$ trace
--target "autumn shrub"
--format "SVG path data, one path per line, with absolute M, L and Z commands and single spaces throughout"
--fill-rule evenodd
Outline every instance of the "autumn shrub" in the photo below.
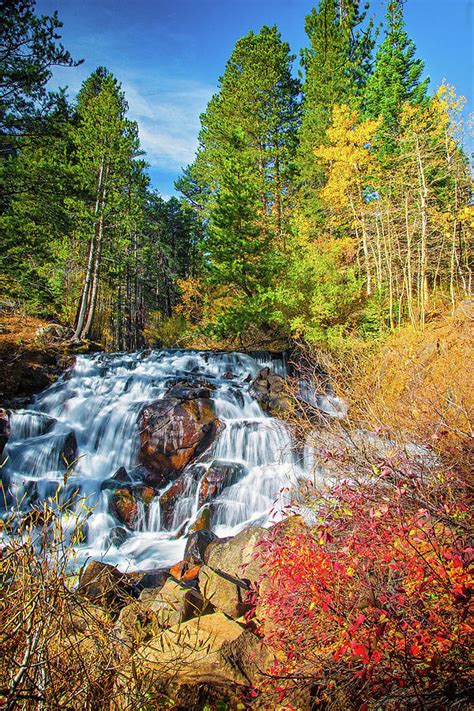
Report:
M 2 662 L 0 666 L 0 690 L 1 706 L 7 709 L 96 708 L 106 708 L 114 682 L 116 652 L 113 643 L 113 620 L 104 610 L 81 597 L 75 589 L 77 563 L 74 559 L 74 545 L 83 538 L 84 510 L 74 515 L 67 504 L 58 506 L 46 500 L 41 506 L 26 513 L 21 513 L 3 522 L 3 545 L 0 552 L 0 650 Z M 63 515 L 69 516 L 67 527 Z
M 444 311 L 434 315 L 422 333 L 407 325 L 395 333 L 376 349 L 353 351 L 344 371 L 340 366 L 334 377 L 342 388 L 343 397 L 348 399 L 351 422 L 385 433 L 400 440 L 429 444 L 444 459 L 448 466 L 454 466 L 468 476 L 473 464 L 472 435 L 474 430 L 474 396 L 472 387 L 474 355 L 472 333 L 472 304 L 466 302 L 460 305 L 454 317 Z
M 268 692 L 277 693 L 282 704 L 294 688 L 309 687 L 316 707 L 347 709 L 465 708 L 472 688 L 470 654 L 473 625 L 471 602 L 473 587 L 473 553 L 467 493 L 453 476 L 440 474 L 429 482 L 421 480 L 415 463 L 400 460 L 395 468 L 389 461 L 357 483 L 342 482 L 332 489 L 314 491 L 306 497 L 313 507 L 314 525 L 288 526 L 287 522 L 273 528 L 271 535 L 259 544 L 265 572 L 260 582 L 256 616 L 264 640 L 276 657 Z

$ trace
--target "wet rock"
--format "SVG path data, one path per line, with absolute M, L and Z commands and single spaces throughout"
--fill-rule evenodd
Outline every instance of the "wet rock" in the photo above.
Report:
M 160 497 L 160 505 L 163 525 L 167 529 L 171 529 L 173 524 L 174 510 L 176 504 L 182 496 L 190 495 L 190 491 L 194 484 L 193 478 L 186 476 L 180 476 Z
M 113 516 L 120 522 L 132 530 L 136 530 L 138 524 L 140 519 L 140 509 L 138 501 L 136 497 L 130 488 L 121 487 L 114 490 L 111 494 L 109 500 L 109 509 Z
M 129 602 L 131 597 L 135 597 L 137 593 L 135 584 L 130 577 L 120 572 L 113 566 L 102 562 L 92 561 L 81 574 L 78 588 L 78 592 L 84 597 L 90 601 L 99 605 L 113 609 L 119 609 Z
M 140 439 L 141 445 L 140 454 L 141 462 L 150 469 L 170 479 L 176 479 L 184 468 L 211 445 L 222 426 L 215 415 L 212 399 L 192 399 L 181 401 L 175 398 L 166 398 L 150 405 L 142 410 L 139 419 Z
M 230 371 L 226 371 L 223 375 L 223 379 L 227 380 L 231 380 L 235 378 L 236 377 L 235 374 Z
M 199 588 L 204 598 L 210 602 L 215 609 L 223 612 L 236 620 L 251 608 L 246 599 L 249 588 L 248 584 L 240 579 L 215 570 L 206 565 L 201 567 L 199 574 Z
M 202 564 L 204 561 L 205 552 L 210 543 L 217 540 L 216 534 L 210 530 L 203 529 L 192 532 L 188 537 L 184 554 L 184 559 L 195 564 Z
M 10 414 L 6 409 L 0 408 L 0 457 L 2 455 L 10 435 Z M 4 460 L 0 460 L 0 462 Z
M 53 429 L 57 422 L 55 418 L 49 416 L 43 413 L 26 410 L 22 412 L 15 412 L 12 417 L 15 436 L 16 439 L 25 439 L 40 436 L 49 433 Z
M 161 588 L 169 578 L 169 568 L 161 568 L 145 573 L 141 578 L 139 582 L 139 587 L 144 590 L 148 589 L 157 588 Z
M 175 398 L 179 400 L 208 399 L 211 397 L 211 391 L 215 389 L 215 386 L 204 382 L 190 383 L 186 381 L 182 381 L 174 384 L 166 393 L 165 398 Z
M 286 412 L 291 411 L 292 407 L 292 401 L 288 393 L 285 379 L 275 373 L 267 367 L 261 369 L 249 387 L 249 394 L 256 399 L 264 410 Z
M 124 483 L 125 482 L 131 482 L 131 478 L 128 473 L 126 469 L 122 466 L 117 470 L 111 478 L 115 481 Z
M 204 558 L 207 565 L 220 573 L 224 573 L 234 578 L 248 579 L 253 582 L 259 579 L 263 569 L 259 559 L 254 557 L 258 552 L 258 542 L 269 535 L 268 530 L 258 526 L 249 526 L 234 537 L 227 539 L 219 539 L 211 543 L 206 550 Z
M 109 509 L 118 521 L 132 530 L 136 530 L 142 516 L 145 516 L 149 506 L 152 502 L 155 496 L 155 491 L 153 487 L 140 483 L 134 484 L 130 484 L 118 482 L 112 479 L 108 479 L 101 483 L 101 490 L 110 490 L 109 499 Z
M 71 432 L 66 435 L 61 451 L 60 456 L 66 466 L 70 466 L 76 461 L 77 457 L 77 441 L 74 432 Z
M 120 526 L 114 526 L 110 531 L 108 537 L 108 544 L 118 547 L 122 545 L 127 539 L 129 534 L 125 528 Z
M 248 472 L 242 464 L 219 460 L 215 460 L 211 465 L 202 480 L 200 485 L 199 494 L 199 505 L 202 506 L 207 502 L 217 497 L 224 489 L 237 483 Z
M 156 471 L 154 471 L 142 465 L 138 465 L 129 470 L 129 477 L 134 481 L 141 481 L 147 485 L 152 487 L 156 490 L 163 488 L 168 483 L 168 479 L 162 474 Z
M 215 506 L 211 504 L 205 504 L 197 514 L 195 521 L 189 529 L 191 533 L 193 532 L 210 529 L 213 516 L 215 512 Z

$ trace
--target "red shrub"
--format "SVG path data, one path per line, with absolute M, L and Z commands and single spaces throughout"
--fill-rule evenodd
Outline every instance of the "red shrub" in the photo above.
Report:
M 255 611 L 261 633 L 276 656 L 274 671 L 282 701 L 291 685 L 307 683 L 318 701 L 332 703 L 334 708 L 360 708 L 372 702 L 378 708 L 383 700 L 390 708 L 443 707 L 466 697 L 469 677 L 469 637 L 473 630 L 469 607 L 473 584 L 472 568 L 473 550 L 468 544 L 466 506 L 450 497 L 426 508 L 414 508 L 405 484 L 394 487 L 370 484 L 353 486 L 343 484 L 317 503 L 319 524 L 310 530 L 307 526 L 275 527 L 273 535 L 260 545 L 266 573 L 260 582 L 260 597 Z

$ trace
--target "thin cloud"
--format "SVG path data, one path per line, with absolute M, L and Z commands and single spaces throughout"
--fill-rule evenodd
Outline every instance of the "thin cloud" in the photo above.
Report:
M 151 166 L 173 170 L 179 169 L 193 161 L 198 142 L 198 135 L 200 127 L 199 116 L 205 109 L 215 89 L 195 82 L 168 79 L 160 81 L 148 81 L 144 91 L 137 83 L 127 80 L 122 83 L 129 106 L 129 116 L 138 122 L 141 144 L 146 153 L 146 157 Z

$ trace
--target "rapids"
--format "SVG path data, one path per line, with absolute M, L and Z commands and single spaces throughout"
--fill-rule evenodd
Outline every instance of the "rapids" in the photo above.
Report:
M 266 414 L 248 392 L 249 384 L 261 368 L 267 366 L 279 374 L 286 375 L 285 356 L 176 350 L 79 356 L 74 367 L 49 388 L 35 397 L 30 407 L 11 414 L 11 438 L 5 451 L 8 460 L 2 471 L 2 478 L 9 497 L 2 515 L 19 506 L 24 510 L 48 497 L 67 498 L 75 491 L 80 491 L 80 505 L 90 509 L 86 527 L 87 539 L 77 550 L 78 560 L 99 559 L 116 565 L 122 570 L 147 570 L 175 563 L 182 557 L 186 531 L 199 514 L 198 497 L 193 489 L 181 497 L 174 511 L 171 530 L 164 529 L 159 499 L 166 487 L 157 493 L 147 510 L 143 509 L 136 531 L 130 531 L 123 542 L 111 539 L 110 533 L 117 523 L 108 508 L 108 492 L 100 486 L 122 466 L 130 472 L 138 463 L 139 445 L 138 416 L 144 406 L 163 397 L 172 383 L 180 379 L 208 381 L 216 388 L 211 393 L 217 416 L 225 426 L 211 447 L 198 459 L 205 472 L 215 460 L 239 464 L 242 473 L 238 481 L 224 489 L 214 501 L 216 513 L 211 526 L 218 536 L 232 536 L 250 523 L 268 525 L 279 517 L 288 500 L 288 488 L 307 475 L 310 467 L 304 456 L 293 447 L 289 431 L 283 422 Z M 66 530 L 68 525 L 66 511 L 64 518 Z

